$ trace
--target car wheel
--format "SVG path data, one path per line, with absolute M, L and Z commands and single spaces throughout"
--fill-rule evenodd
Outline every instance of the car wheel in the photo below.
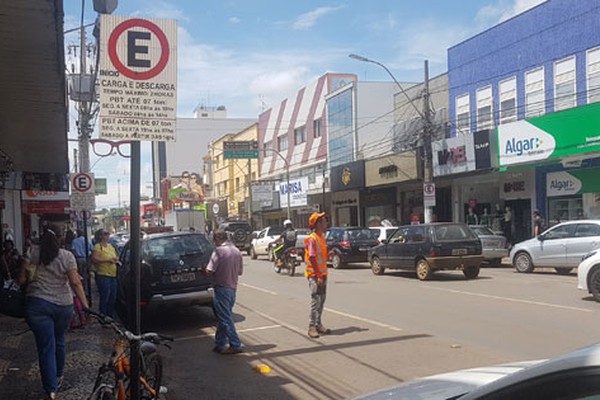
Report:
M 251 259 L 255 260 L 257 259 L 257 255 L 253 246 L 252 246 L 249 251 Z
M 558 274 L 563 275 L 567 275 L 571 272 L 573 268 L 555 268 L 555 270 Z
M 463 269 L 463 273 L 467 280 L 468 279 L 474 279 L 478 277 L 480 271 L 480 267 L 478 266 L 474 266 L 476 267 L 467 267 Z
M 385 269 L 381 264 L 379 257 L 375 256 L 374 255 L 371 259 L 371 269 L 373 274 L 378 275 L 383 275 L 385 271 Z
M 343 262 L 340 256 L 341 255 L 335 254 L 332 257 L 331 263 L 333 268 L 336 269 L 342 268 L 343 264 Z
M 416 272 L 418 279 L 423 281 L 428 280 L 431 276 L 433 271 L 432 270 L 428 262 L 424 259 L 421 259 L 417 261 L 416 266 Z
M 600 302 L 600 268 L 596 267 L 589 273 L 588 282 L 588 288 L 590 292 L 593 296 L 596 302 Z
M 525 252 L 518 252 L 514 259 L 514 266 L 517 271 L 521 273 L 530 273 L 534 270 L 534 266 L 530 256 Z

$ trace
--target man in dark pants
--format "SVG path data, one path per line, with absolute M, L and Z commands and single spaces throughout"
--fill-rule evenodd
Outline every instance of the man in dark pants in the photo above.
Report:
M 214 294 L 214 306 L 215 312 L 218 322 L 215 338 L 215 346 L 212 351 L 222 354 L 237 354 L 242 352 L 242 346 L 236 330 L 232 315 L 232 310 L 235 303 L 238 278 L 243 272 L 243 264 L 242 255 L 235 245 L 228 240 L 227 234 L 223 229 L 218 229 L 213 232 L 213 238 L 216 247 L 205 270 L 206 273 L 213 278 Z M 225 348 L 228 342 L 230 347 Z
M 83 231 L 78 229 L 77 232 L 77 237 L 72 241 L 71 246 L 71 250 L 74 255 L 76 259 L 78 271 L 83 280 L 84 287 L 85 293 L 89 295 L 89 288 L 88 284 L 89 280 L 88 278 L 89 272 L 88 260 L 92 253 L 94 247 L 91 241 L 88 238 L 87 249 L 87 254 L 86 249 L 85 236 Z
M 323 326 L 321 321 L 326 297 L 327 277 L 328 273 L 327 266 L 327 260 L 329 256 L 325 236 L 328 221 L 325 212 L 314 212 L 309 219 L 309 226 L 313 231 L 305 240 L 305 261 L 306 263 L 305 276 L 308 280 L 311 298 L 308 336 L 312 338 L 317 338 L 324 334 L 329 334 L 331 331 Z

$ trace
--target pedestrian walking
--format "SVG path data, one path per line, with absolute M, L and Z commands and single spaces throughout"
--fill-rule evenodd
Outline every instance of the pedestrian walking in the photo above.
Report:
M 306 263 L 305 276 L 308 280 L 311 295 L 309 325 L 308 336 L 312 338 L 318 338 L 322 334 L 330 334 L 330 329 L 325 328 L 322 324 L 322 316 L 326 295 L 327 280 L 328 272 L 327 265 L 328 253 L 325 235 L 324 236 L 328 221 L 325 212 L 314 212 L 309 218 L 309 225 L 312 230 L 311 234 L 305 239 L 305 261 Z
M 533 213 L 534 234 L 534 237 L 536 237 L 543 232 L 545 223 L 540 211 L 537 208 Z
M 94 264 L 96 284 L 98 288 L 99 298 L 99 312 L 110 317 L 115 317 L 115 310 L 117 294 L 117 254 L 115 249 L 112 245 L 108 243 L 109 235 L 108 231 L 101 229 L 96 232 L 95 237 L 96 243 L 92 255 L 92 261 Z
M 243 274 L 243 262 L 242 255 L 235 245 L 228 240 L 227 232 L 221 229 L 213 230 L 213 239 L 216 246 L 212 254 L 209 262 L 204 272 L 212 277 L 214 290 L 214 308 L 218 323 L 215 338 L 215 346 L 212 351 L 222 354 L 237 354 L 243 352 L 241 343 L 236 330 L 232 315 L 232 310 L 236 300 L 236 293 L 239 276 Z M 229 347 L 225 348 L 228 342 Z
M 89 294 L 90 293 L 88 285 L 89 281 L 89 259 L 92 254 L 94 247 L 92 242 L 89 238 L 86 244 L 86 239 L 83 231 L 78 229 L 77 232 L 77 236 L 72 242 L 71 246 L 71 250 L 75 257 L 77 263 L 78 271 L 83 280 L 85 292 Z
M 46 229 L 41 238 L 39 246 L 32 248 L 30 260 L 26 260 L 21 266 L 19 282 L 22 285 L 27 284 L 26 321 L 34 334 L 37 348 L 40 373 L 43 387 L 49 399 L 55 399 L 63 380 L 65 363 L 65 334 L 70 324 L 73 314 L 73 302 L 72 289 L 85 308 L 89 307 L 77 269 L 77 265 L 73 254 L 66 250 L 61 248 L 64 238 L 62 228 L 52 225 Z

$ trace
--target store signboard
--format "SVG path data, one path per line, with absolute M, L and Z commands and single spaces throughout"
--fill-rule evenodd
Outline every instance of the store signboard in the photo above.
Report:
M 498 144 L 498 154 L 499 166 L 504 166 L 525 163 L 529 163 L 600 151 L 600 102 L 568 110 L 501 125 L 497 128 Z
M 564 171 L 549 173 L 546 176 L 546 189 L 548 197 L 563 196 L 586 193 L 600 193 L 600 182 L 598 179 L 600 172 L 600 168 L 593 168 L 591 169 L 585 169 L 569 171 Z
M 474 171 L 476 168 L 474 144 L 474 139 L 473 135 L 464 135 L 450 138 L 437 141 L 432 143 L 433 176 L 444 176 L 459 173 Z
M 289 182 L 281 182 L 279 185 L 280 203 L 282 208 L 287 207 L 288 203 L 288 191 L 289 193 L 290 203 L 290 207 L 305 206 L 308 204 L 307 200 L 308 182 L 308 178 L 306 176 L 291 180 L 290 178 Z

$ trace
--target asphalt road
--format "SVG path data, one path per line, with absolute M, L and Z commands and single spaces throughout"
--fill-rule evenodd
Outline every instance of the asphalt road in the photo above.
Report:
M 237 327 L 246 350 L 243 355 L 223 356 L 211 352 L 215 322 L 210 309 L 201 307 L 158 313 L 149 327 L 173 335 L 177 338 L 171 351 L 163 352 L 165 359 L 164 381 L 168 388 L 168 399 L 210 398 L 343 399 L 419 377 L 458 369 L 499 363 L 552 357 L 595 342 L 600 331 L 600 307 L 587 294 L 576 290 L 576 273 L 560 277 L 551 270 L 520 275 L 510 268 L 484 268 L 477 280 L 466 281 L 461 272 L 435 273 L 431 281 L 421 282 L 411 273 L 386 272 L 383 276 L 373 276 L 367 264 L 351 266 L 341 270 L 331 270 L 324 322 L 333 332 L 316 340 L 306 336 L 309 296 L 306 280 L 300 273 L 293 277 L 276 274 L 266 259 L 252 260 L 245 256 L 245 270 L 238 292 L 237 304 L 234 310 Z

